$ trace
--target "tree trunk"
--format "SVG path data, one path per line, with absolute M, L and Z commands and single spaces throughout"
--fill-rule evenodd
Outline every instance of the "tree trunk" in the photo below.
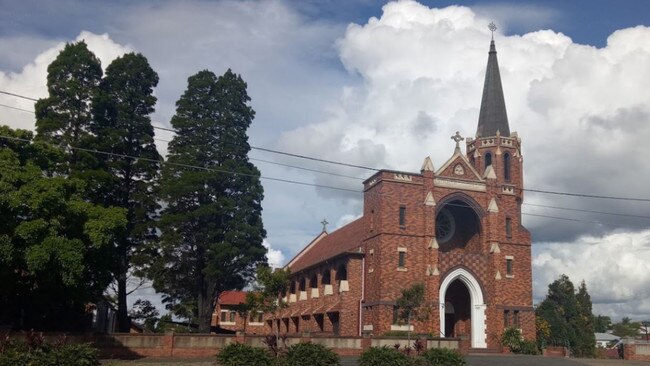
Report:
M 202 291 L 203 293 L 199 294 L 197 303 L 198 307 L 198 329 L 199 333 L 205 333 L 209 334 L 211 331 L 211 327 L 212 315 L 214 311 L 214 299 Z
M 130 320 L 128 314 L 127 304 L 126 300 L 127 294 L 126 274 L 125 270 L 120 272 L 117 277 L 118 293 L 118 309 L 117 313 L 118 323 L 118 331 L 124 333 L 130 332 Z

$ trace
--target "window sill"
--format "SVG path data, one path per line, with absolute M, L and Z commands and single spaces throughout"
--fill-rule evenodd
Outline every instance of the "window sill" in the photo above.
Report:
M 262 326 L 265 324 L 262 322 L 249 322 L 248 325 L 251 326 Z
M 228 326 L 232 325 L 236 325 L 236 322 L 220 322 L 220 325 L 226 325 Z
M 406 267 L 397 267 L 397 271 L 400 272 L 406 272 L 408 271 Z
M 507 273 L 505 277 L 508 278 L 513 278 L 516 276 L 512 275 L 509 275 Z

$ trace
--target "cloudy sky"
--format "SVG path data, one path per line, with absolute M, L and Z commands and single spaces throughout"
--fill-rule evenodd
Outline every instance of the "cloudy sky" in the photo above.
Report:
M 105 65 L 124 52 L 142 52 L 160 76 L 154 124 L 168 127 L 176 101 L 185 88 L 187 77 L 205 68 L 221 75 L 228 67 L 244 76 L 257 116 L 250 130 L 251 145 L 365 166 L 417 172 L 428 154 L 438 167 L 452 154 L 454 145 L 449 137 L 457 130 L 465 136 L 474 136 L 490 36 L 487 24 L 494 21 L 499 27 L 495 35 L 511 129 L 522 137 L 526 187 L 537 190 L 641 199 L 646 200 L 618 200 L 527 192 L 524 223 L 533 233 L 534 301 L 542 300 L 548 284 L 564 272 L 576 283 L 585 279 L 598 313 L 650 320 L 650 170 L 647 160 L 647 143 L 650 139 L 650 18 L 650 4 L 643 0 L 626 0 L 624 8 L 611 1 L 469 1 L 385 2 L 370 0 L 292 1 L 99 1 L 63 0 L 55 2 L 0 0 L 0 90 L 38 98 L 46 96 L 46 68 L 66 42 L 84 39 Z M 264 218 L 272 262 L 282 264 L 321 231 L 320 220 L 327 218 L 330 231 L 360 215 L 362 202 L 359 193 L 265 180 Z M 277 155 L 254 149 L 249 155 L 267 177 L 356 190 L 371 171 Z M 33 102 L 0 94 L 0 124 L 34 129 L 34 115 L 14 108 L 33 110 Z M 164 153 L 171 133 L 158 130 L 158 147 Z M 331 173 L 325 174 L 283 166 L 278 163 Z

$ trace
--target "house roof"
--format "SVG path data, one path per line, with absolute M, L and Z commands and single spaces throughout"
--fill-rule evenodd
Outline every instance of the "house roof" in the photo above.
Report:
M 222 305 L 238 305 L 246 302 L 246 291 L 223 291 L 219 296 L 218 303 Z
M 364 238 L 364 226 L 363 217 L 362 217 L 336 230 L 331 233 L 323 232 L 317 237 L 304 249 L 285 266 L 293 272 L 297 272 L 301 270 L 343 253 L 350 251 L 360 245 Z
M 618 340 L 621 338 L 617 336 L 612 334 L 606 333 L 595 333 L 596 342 L 597 341 L 611 341 Z

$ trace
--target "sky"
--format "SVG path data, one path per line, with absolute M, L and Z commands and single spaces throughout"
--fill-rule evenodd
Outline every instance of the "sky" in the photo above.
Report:
M 522 139 L 526 189 L 642 199 L 638 200 L 601 199 L 527 192 L 523 208 L 525 225 L 533 234 L 534 299 L 537 304 L 545 295 L 548 284 L 564 272 L 577 284 L 584 279 L 594 302 L 594 312 L 619 318 L 650 319 L 650 192 L 646 183 L 650 178 L 646 151 L 650 133 L 650 18 L 650 3 L 644 0 L 608 1 L 408 1 L 384 2 L 371 0 L 249 1 L 101 1 L 63 0 L 55 2 L 0 1 L 0 90 L 37 98 L 46 96 L 46 68 L 66 43 L 84 39 L 105 67 L 124 52 L 142 52 L 159 75 L 156 111 L 152 117 L 154 125 L 167 127 L 189 76 L 205 68 L 221 74 L 230 68 L 244 77 L 257 115 L 249 131 L 251 145 L 364 166 L 417 172 L 427 155 L 438 168 L 452 155 L 454 146 L 449 137 L 456 131 L 467 137 L 475 134 L 490 36 L 487 23 L 497 23 L 495 38 L 511 131 L 517 131 Z M 327 218 L 329 232 L 361 215 L 363 196 L 359 193 L 264 180 L 263 215 L 271 263 L 282 265 L 321 231 L 321 221 Z M 372 171 L 288 157 L 253 149 L 249 155 L 265 177 L 357 190 Z M 34 110 L 31 101 L 0 94 L 0 123 L 17 128 L 34 129 L 34 114 L 6 107 Z M 172 133 L 157 130 L 157 145 L 163 155 Z M 151 288 L 140 291 L 137 296 L 156 298 Z M 278 165 L 283 164 L 332 173 L 325 174 Z

